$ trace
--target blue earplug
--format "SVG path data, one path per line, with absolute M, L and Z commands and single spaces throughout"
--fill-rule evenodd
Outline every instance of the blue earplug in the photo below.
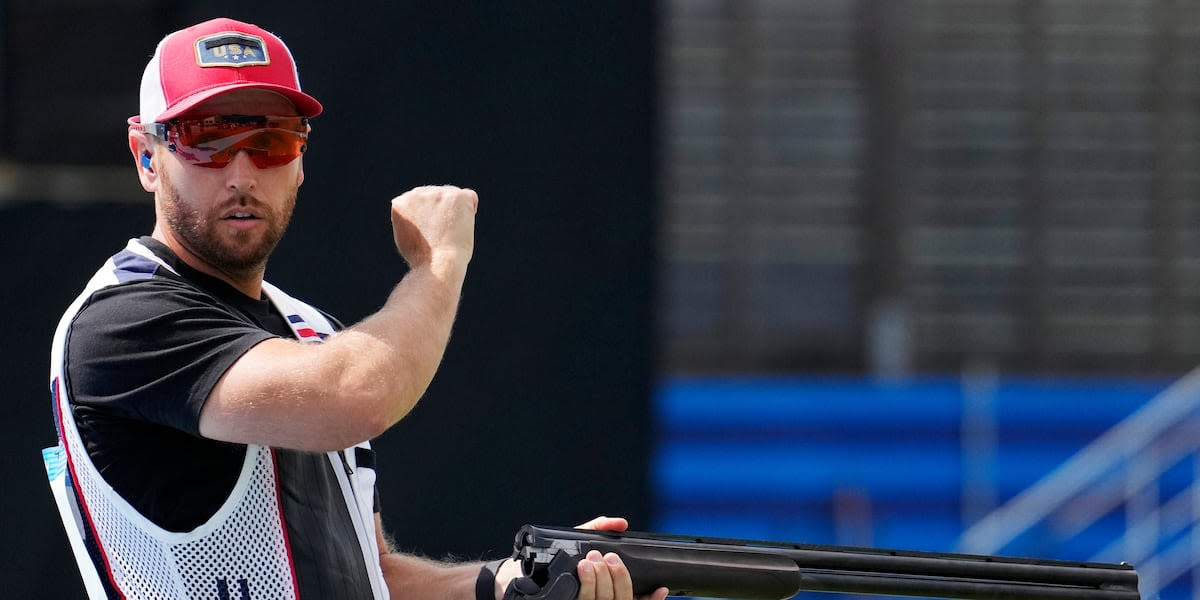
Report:
M 151 164 L 151 155 L 148 153 L 144 153 L 141 157 L 141 164 L 144 169 L 152 171 Z

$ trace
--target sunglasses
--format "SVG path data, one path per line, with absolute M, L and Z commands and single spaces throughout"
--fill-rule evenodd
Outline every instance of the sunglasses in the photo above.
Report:
M 166 142 L 169 151 L 190 164 L 210 168 L 223 168 L 233 160 L 239 152 L 245 151 L 254 165 L 263 169 L 283 166 L 293 161 L 306 151 L 310 128 L 307 117 L 230 115 L 193 119 L 173 119 L 164 123 L 153 123 L 146 125 L 130 123 L 135 127 Z

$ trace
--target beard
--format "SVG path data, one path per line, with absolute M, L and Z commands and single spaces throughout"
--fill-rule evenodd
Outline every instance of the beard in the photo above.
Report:
M 283 236 L 292 215 L 296 200 L 298 188 L 291 188 L 278 214 L 270 207 L 251 195 L 239 194 L 213 207 L 209 214 L 203 214 L 198 207 L 183 200 L 178 190 L 163 173 L 159 173 L 160 182 L 163 187 L 162 210 L 166 221 L 175 237 L 190 252 L 208 265 L 234 279 L 263 274 L 269 256 Z M 252 207 L 267 225 L 264 230 L 239 231 L 221 227 L 220 212 L 232 206 Z

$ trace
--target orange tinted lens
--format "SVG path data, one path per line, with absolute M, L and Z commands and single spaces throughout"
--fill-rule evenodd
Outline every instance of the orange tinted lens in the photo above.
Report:
M 210 162 L 217 166 L 224 166 L 233 160 L 239 152 L 245 151 L 253 163 L 260 168 L 268 168 L 281 166 L 290 162 L 301 155 L 305 149 L 305 138 L 293 132 L 270 129 L 256 132 L 211 155 Z
M 205 119 L 175 121 L 170 129 L 175 135 L 174 150 L 179 157 L 195 165 L 214 168 L 224 167 L 235 158 L 238 153 L 244 151 L 258 168 L 270 168 L 284 165 L 296 159 L 306 150 L 308 128 L 307 119 L 299 117 L 214 117 Z

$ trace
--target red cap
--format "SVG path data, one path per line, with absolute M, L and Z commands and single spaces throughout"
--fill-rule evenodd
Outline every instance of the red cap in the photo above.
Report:
M 140 96 L 140 123 L 164 122 L 185 112 L 207 99 L 235 89 L 263 89 L 281 94 L 294 104 L 300 116 L 313 117 L 322 112 L 322 106 L 317 100 L 301 91 L 297 70 L 291 52 L 278 37 L 254 25 L 219 17 L 167 35 L 160 43 L 143 74 Z M 138 116 L 130 119 L 131 123 L 137 122 Z

